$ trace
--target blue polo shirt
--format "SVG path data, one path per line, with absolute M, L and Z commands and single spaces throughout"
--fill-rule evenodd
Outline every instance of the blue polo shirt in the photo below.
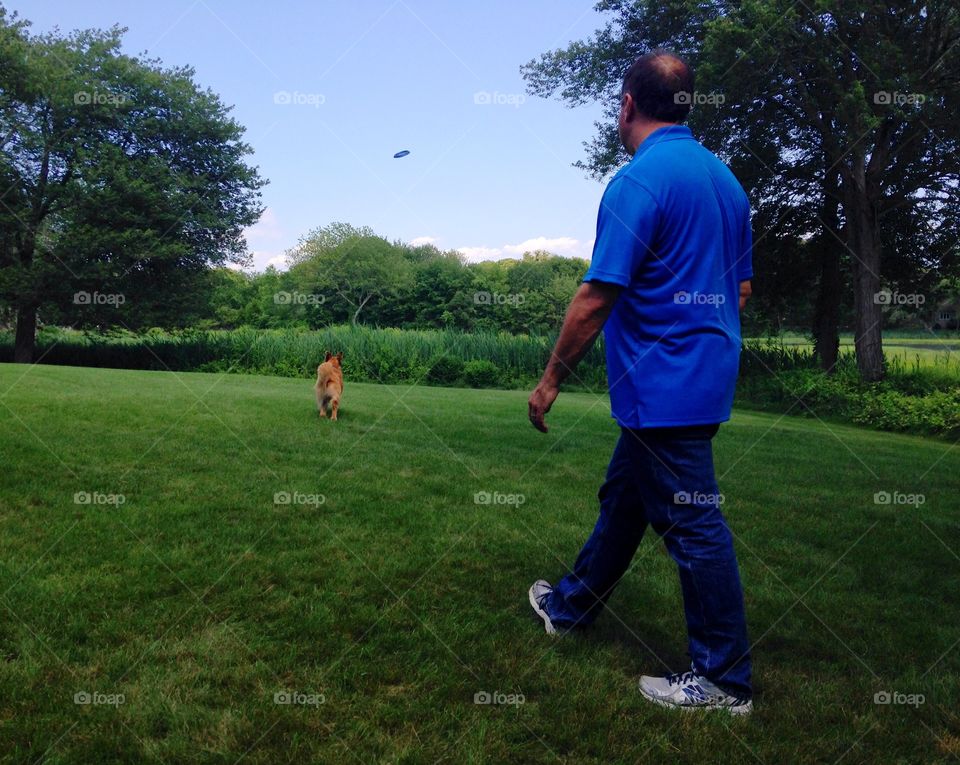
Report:
M 724 422 L 730 417 L 741 348 L 739 309 L 739 283 L 752 277 L 750 212 L 748 199 L 739 182 L 723 162 L 696 141 L 687 127 L 676 125 L 656 130 L 641 144 L 632 160 L 615 175 L 606 189 L 599 209 L 596 238 L 591 263 L 583 280 L 617 284 L 623 288 L 604 329 L 612 415 L 621 426 L 631 428 L 683 426 Z

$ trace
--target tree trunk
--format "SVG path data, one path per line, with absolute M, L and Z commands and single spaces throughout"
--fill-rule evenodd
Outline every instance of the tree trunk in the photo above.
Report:
M 861 156 L 855 159 L 844 184 L 845 212 L 848 244 L 852 254 L 852 269 L 854 292 L 855 326 L 855 344 L 857 363 L 861 378 L 867 382 L 876 382 L 884 377 L 884 359 L 882 345 L 882 315 L 881 302 L 876 298 L 881 288 L 880 273 L 881 251 L 877 218 L 876 196 L 867 188 L 864 160 Z
M 352 326 L 357 326 L 359 321 L 359 316 L 364 307 L 367 303 L 373 296 L 373 294 L 370 294 L 365 297 L 363 297 L 357 305 L 356 309 L 352 317 Z
M 842 283 L 841 282 L 839 243 L 831 237 L 829 242 L 824 237 L 820 243 L 820 277 L 813 324 L 814 350 L 822 369 L 829 373 L 834 372 L 839 353 L 839 319 Z
M 820 218 L 824 229 L 817 244 L 820 276 L 812 324 L 815 354 L 823 370 L 831 374 L 835 369 L 839 352 L 839 319 L 842 290 L 840 263 L 839 200 L 839 172 L 834 169 L 825 177 L 823 187 L 824 195 Z
M 30 306 L 22 306 L 18 309 L 15 338 L 14 353 L 14 363 L 33 363 L 35 350 L 37 309 L 34 304 Z

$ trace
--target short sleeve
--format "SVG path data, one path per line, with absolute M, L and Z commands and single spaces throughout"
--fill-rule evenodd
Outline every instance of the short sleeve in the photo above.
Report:
M 624 178 L 614 178 L 605 190 L 598 213 L 596 237 L 590 266 L 584 277 L 585 282 L 596 281 L 615 284 L 625 287 L 631 283 L 634 274 L 641 263 L 652 252 L 659 222 L 659 211 L 655 199 L 643 186 Z
M 752 249 L 753 241 L 749 207 L 748 203 L 743 217 L 741 243 L 737 256 L 738 280 L 742 282 L 751 279 L 753 275 L 752 260 Z

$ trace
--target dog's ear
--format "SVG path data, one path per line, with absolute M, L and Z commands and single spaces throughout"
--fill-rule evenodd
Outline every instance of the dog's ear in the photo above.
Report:
M 338 362 L 342 362 L 343 357 L 343 353 L 342 352 L 338 352 L 338 353 L 336 356 Z
M 325 362 L 329 361 L 332 357 L 332 355 L 328 350 L 325 354 L 325 358 L 324 360 Z

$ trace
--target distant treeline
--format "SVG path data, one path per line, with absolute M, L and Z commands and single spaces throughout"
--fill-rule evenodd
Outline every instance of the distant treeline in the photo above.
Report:
M 102 330 L 199 329 L 318 329 L 343 324 L 422 330 L 451 330 L 543 335 L 559 331 L 567 307 L 589 265 L 585 259 L 563 257 L 543 251 L 528 252 L 519 258 L 471 263 L 456 251 L 442 251 L 431 244 L 415 246 L 377 236 L 370 228 L 334 223 L 311 232 L 287 253 L 290 266 L 286 271 L 270 267 L 260 274 L 223 267 L 199 270 L 168 285 L 129 293 L 102 283 L 83 284 L 70 301 L 46 305 L 40 316 L 42 325 Z M 758 298 L 744 316 L 747 332 L 762 332 L 769 322 L 763 317 L 766 302 Z
M 567 306 L 588 267 L 587 261 L 534 251 L 518 259 L 469 263 L 457 252 L 443 252 L 430 245 L 415 247 L 369 235 L 350 237 L 332 247 L 322 247 L 311 237 L 291 254 L 296 261 L 287 272 L 268 269 L 257 276 L 222 268 L 211 274 L 211 287 L 204 315 L 196 317 L 195 326 L 230 328 L 245 326 L 260 328 L 302 327 L 314 329 L 345 323 L 406 329 L 455 329 L 467 331 L 503 331 L 520 334 L 553 332 L 559 328 Z
M 416 246 L 383 238 L 369 228 L 336 222 L 309 232 L 287 255 L 289 269 L 268 268 L 260 273 L 225 267 L 182 268 L 175 279 L 147 288 L 94 279 L 73 284 L 73 293 L 62 300 L 46 302 L 39 314 L 40 326 L 101 331 L 277 329 L 314 330 L 346 324 L 385 328 L 544 335 L 558 332 L 568 304 L 590 264 L 586 260 L 537 251 L 498 261 L 468 262 L 459 251 L 442 251 L 430 244 Z M 811 306 L 800 299 L 786 309 L 781 294 L 765 292 L 763 278 L 756 279 L 754 295 L 742 316 L 744 336 L 777 335 L 786 329 L 810 334 Z M 923 306 L 891 306 L 886 318 L 888 326 L 922 327 Z M 15 309 L 0 300 L 0 327 L 14 328 Z M 846 314 L 842 326 L 853 323 Z

